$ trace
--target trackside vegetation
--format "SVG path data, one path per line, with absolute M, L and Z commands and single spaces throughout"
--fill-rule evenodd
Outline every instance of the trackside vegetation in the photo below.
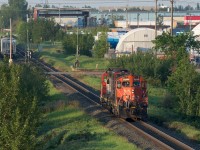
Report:
M 172 36 L 168 33 L 165 33 L 160 36 L 158 36 L 154 42 L 155 44 L 155 49 L 151 52 L 143 53 L 139 52 L 130 56 L 125 56 L 111 61 L 110 67 L 121 67 L 130 69 L 134 74 L 140 74 L 144 76 L 152 86 L 149 90 L 149 115 L 150 119 L 159 124 L 168 126 L 176 129 L 182 133 L 187 136 L 188 128 L 187 129 L 183 127 L 183 123 L 187 128 L 189 124 L 198 130 L 198 132 L 193 132 L 194 134 L 192 138 L 190 133 L 190 138 L 200 141 L 199 131 L 200 127 L 199 125 L 200 119 L 200 102 L 199 93 L 200 89 L 199 85 L 200 81 L 200 74 L 196 72 L 196 69 L 194 65 L 190 63 L 189 59 L 189 55 L 187 51 L 188 45 L 191 48 L 199 50 L 200 46 L 200 42 L 193 40 L 196 38 L 189 34 L 183 34 L 176 36 Z M 166 89 L 162 93 L 152 96 L 152 88 L 155 93 L 155 89 L 162 88 Z M 158 52 L 164 52 L 164 56 L 161 60 L 154 55 Z M 190 132 L 195 129 L 190 128 Z
M 93 69 L 105 69 L 109 67 L 120 67 L 129 69 L 135 74 L 143 75 L 148 81 L 149 108 L 148 108 L 149 120 L 154 122 L 160 125 L 168 127 L 179 132 L 183 135 L 200 143 L 200 89 L 199 85 L 200 81 L 200 76 L 196 71 L 195 66 L 189 63 L 188 49 L 194 49 L 199 50 L 200 42 L 196 41 L 194 36 L 189 33 L 172 36 L 168 33 L 164 33 L 156 38 L 154 42 L 155 46 L 152 50 L 146 53 L 138 52 L 129 56 L 124 56 L 116 59 L 108 60 L 103 58 L 109 46 L 106 40 L 106 33 L 109 29 L 105 26 L 94 28 L 78 29 L 78 41 L 77 38 L 77 29 L 63 29 L 55 22 L 53 18 L 49 20 L 45 19 L 32 20 L 26 21 L 26 13 L 33 13 L 27 9 L 28 3 L 24 0 L 9 0 L 8 4 L 2 4 L 0 14 L 1 28 L 9 28 L 10 23 L 8 19 L 12 19 L 13 32 L 17 35 L 17 40 L 24 49 L 37 49 L 38 53 L 34 52 L 41 59 L 58 69 L 62 71 L 67 71 L 71 73 L 76 59 L 76 53 L 78 49 L 78 58 L 80 62 L 80 68 Z M 62 94 L 54 88 L 52 84 L 46 81 L 46 78 L 39 69 L 31 65 L 17 65 L 13 64 L 9 66 L 7 61 L 6 63 L 0 63 L 0 149 L 6 150 L 15 149 L 92 149 L 136 149 L 136 147 L 101 125 L 98 121 L 86 114 L 72 98 Z M 99 78 L 93 76 L 81 75 L 74 71 L 72 75 L 79 78 L 85 83 L 90 85 L 98 90 L 100 84 Z M 164 53 L 163 59 L 158 59 L 155 54 Z M 93 37 L 98 34 L 96 33 L 101 32 L 98 42 Z M 51 43 L 50 46 L 47 42 Z
M 196 72 L 193 64 L 190 64 L 189 55 L 187 51 L 188 45 L 194 49 L 198 49 L 200 47 L 200 43 L 194 40 L 194 37 L 189 34 L 183 34 L 176 36 L 172 36 L 168 33 L 164 33 L 160 36 L 158 36 L 154 42 L 155 44 L 155 50 L 154 51 L 145 53 L 140 53 L 134 54 L 130 56 L 126 56 L 112 60 L 110 66 L 116 66 L 130 69 L 134 74 L 140 74 L 144 76 L 148 79 L 149 83 L 153 85 L 166 87 L 168 91 L 172 96 L 171 98 L 175 95 L 174 102 L 170 107 L 174 109 L 178 112 L 181 113 L 187 117 L 200 117 L 200 101 L 198 91 L 200 90 L 199 86 L 200 80 L 200 75 Z M 164 59 L 160 59 L 155 56 L 156 50 L 165 54 Z
M 41 108 L 44 102 L 47 98 L 48 90 L 48 86 L 46 83 L 46 79 L 42 72 L 35 67 L 31 65 L 17 65 L 13 64 L 9 66 L 8 63 L 0 63 L 0 107 L 0 149 L 6 150 L 15 149 L 15 150 L 22 149 L 35 149 L 36 143 L 36 139 L 37 131 L 39 124 L 41 120 Z
M 137 147 L 130 143 L 125 139 L 117 135 L 105 127 L 99 122 L 94 118 L 86 114 L 82 108 L 80 107 L 78 102 L 69 95 L 64 95 L 61 91 L 56 89 L 50 81 L 49 84 L 50 89 L 49 96 L 50 94 L 49 100 L 45 103 L 43 111 L 43 117 L 39 131 L 37 143 L 37 149 L 47 150 L 48 149 L 55 149 L 59 150 L 64 149 L 70 150 L 79 149 L 112 149 L 119 150 L 124 149 L 131 150 L 138 149 Z
M 95 64 L 99 64 L 100 69 L 106 69 L 107 67 L 118 66 L 118 67 L 128 65 L 129 69 L 135 72 L 135 74 L 142 74 L 148 81 L 149 108 L 148 107 L 149 120 L 159 125 L 164 126 L 170 128 L 179 132 L 183 135 L 189 138 L 200 142 L 200 132 L 199 121 L 198 117 L 189 116 L 184 114 L 179 111 L 178 102 L 178 98 L 168 90 L 168 76 L 170 76 L 175 69 L 172 64 L 174 60 L 169 58 L 164 61 L 156 58 L 154 52 L 150 52 L 145 54 L 139 53 L 135 55 L 128 57 L 123 57 L 120 59 L 110 61 L 105 59 L 100 58 L 96 58 L 79 55 L 79 59 L 81 63 L 81 68 L 91 69 L 95 69 Z M 69 66 L 75 62 L 75 56 L 67 56 L 63 53 L 58 52 L 61 48 L 59 44 L 52 46 L 43 46 L 43 50 L 40 54 L 40 58 L 47 63 L 51 63 L 54 67 L 63 71 L 67 71 L 72 74 L 72 76 L 79 78 L 83 82 L 93 87 L 98 91 L 100 87 L 100 78 L 92 76 L 82 75 L 77 72 L 72 70 Z M 139 66 L 135 66 L 138 62 Z M 138 69 L 133 69 L 136 67 Z M 170 69 L 168 68 L 170 65 Z
M 71 72 L 73 67 L 76 60 L 76 56 L 74 55 L 67 55 L 63 49 L 62 44 L 61 42 L 56 42 L 55 44 L 44 42 L 46 43 L 39 44 L 42 46 L 43 50 L 39 52 L 37 51 L 36 50 L 35 55 L 39 57 L 42 60 L 58 69 L 62 71 Z M 90 57 L 85 55 L 81 55 L 77 57 L 80 63 L 80 68 L 85 69 L 90 69 L 95 70 L 93 69 L 98 69 L 103 70 L 101 69 L 106 69 L 109 63 L 109 61 L 104 59 L 105 58 L 100 58 Z

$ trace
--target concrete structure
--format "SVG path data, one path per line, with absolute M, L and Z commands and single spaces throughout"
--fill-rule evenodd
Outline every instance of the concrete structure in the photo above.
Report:
M 140 27 L 144 27 L 155 28 L 155 21 L 138 21 L 140 22 L 134 21 L 129 21 L 128 24 L 128 26 L 133 27 L 138 27 L 136 28 Z M 114 21 L 115 27 L 120 28 L 118 27 L 125 28 L 126 28 L 126 21 L 124 20 L 120 20 L 122 21 Z M 164 23 L 163 24 L 162 27 L 165 28 L 169 28 L 171 25 L 171 20 L 169 21 L 170 20 L 166 20 L 162 22 Z M 174 29 L 177 25 L 177 21 L 174 20 L 173 23 L 173 24 Z
M 181 17 L 173 16 L 173 20 L 177 22 L 183 23 L 184 21 L 184 17 Z M 163 21 L 171 21 L 171 16 L 167 17 L 166 15 L 164 18 L 163 16 Z
M 77 21 L 79 27 L 84 27 L 88 25 L 89 11 L 89 9 L 85 9 L 69 8 L 36 8 L 38 7 L 34 8 L 34 12 L 33 17 L 35 21 L 38 18 L 54 18 L 56 22 L 62 26 L 77 26 Z
M 137 50 L 145 51 L 152 48 L 154 46 L 152 42 L 155 38 L 155 31 L 154 29 L 144 28 L 138 28 L 130 31 L 120 38 L 119 43 L 117 45 L 116 49 L 116 53 L 120 55 L 121 54 L 129 54 L 139 51 Z M 157 31 L 157 35 L 161 35 L 162 33 L 163 32 Z

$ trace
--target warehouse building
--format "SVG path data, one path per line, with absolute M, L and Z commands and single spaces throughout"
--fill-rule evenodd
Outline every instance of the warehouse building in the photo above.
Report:
M 119 43 L 117 44 L 116 51 L 117 56 L 119 56 L 125 54 L 129 54 L 139 51 L 137 50 L 144 51 L 151 49 L 154 45 L 151 41 L 155 39 L 155 31 L 154 29 L 146 28 L 138 28 L 130 31 L 124 35 L 119 39 Z M 157 31 L 157 35 L 161 35 L 162 33 L 163 32 Z
M 82 9 L 78 8 L 36 8 L 38 7 L 34 8 L 34 12 L 33 17 L 35 21 L 38 18 L 52 18 L 54 19 L 56 23 L 60 24 L 62 26 L 69 26 L 73 27 L 78 25 L 80 27 L 84 27 L 89 26 L 90 18 L 90 14 L 89 9 L 81 8 Z

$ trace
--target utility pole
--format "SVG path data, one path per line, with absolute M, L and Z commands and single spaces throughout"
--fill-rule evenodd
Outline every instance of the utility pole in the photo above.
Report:
M 127 3 L 126 10 L 126 28 L 128 28 L 128 5 Z
M 9 64 L 11 65 L 13 61 L 12 58 L 12 26 L 11 17 L 10 19 L 10 53 Z
M 76 69 L 77 68 L 79 67 L 79 62 L 78 58 L 79 52 L 78 39 L 78 19 L 77 21 L 77 43 L 76 56 L 76 60 L 74 65 Z
M 171 4 L 171 36 L 173 36 L 173 6 L 174 0 L 170 0 Z
M 139 29 L 139 19 L 140 13 L 137 13 L 137 26 Z
M 25 58 L 26 56 L 25 60 L 26 58 L 29 64 L 30 51 L 29 46 L 29 33 L 27 28 L 27 50 Z
M 128 8 L 129 2 L 129 0 L 127 0 L 126 11 L 126 28 L 128 28 L 128 12 L 129 6 Z
M 155 39 L 157 36 L 157 4 L 158 0 L 155 0 Z
M 78 52 L 79 48 L 78 43 L 78 19 L 77 22 L 77 43 L 76 56 L 76 60 L 78 60 Z
M 48 4 L 48 0 L 45 0 L 46 7 Z
M 61 22 L 60 9 L 60 2 L 59 4 L 59 23 L 61 26 Z

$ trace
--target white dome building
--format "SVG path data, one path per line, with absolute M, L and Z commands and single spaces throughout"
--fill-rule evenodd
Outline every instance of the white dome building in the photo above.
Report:
M 129 54 L 135 52 L 137 52 L 137 50 L 146 50 L 151 49 L 154 45 L 151 41 L 155 39 L 155 31 L 154 29 L 146 28 L 138 28 L 130 31 L 121 37 L 117 45 L 116 49 L 116 53 L 119 54 Z M 161 35 L 162 33 L 163 32 L 157 31 L 157 35 Z
M 192 31 L 193 31 L 194 35 L 197 36 L 195 35 L 199 36 L 199 37 L 196 38 L 196 40 L 200 41 L 200 27 L 200 22 L 198 25 L 194 27 Z

